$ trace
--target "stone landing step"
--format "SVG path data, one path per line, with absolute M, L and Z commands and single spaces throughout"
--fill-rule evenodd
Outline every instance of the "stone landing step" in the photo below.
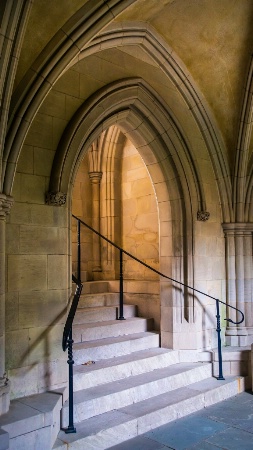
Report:
M 73 338 L 75 343 L 79 343 L 87 341 L 92 341 L 100 339 L 110 338 L 123 336 L 125 335 L 139 333 L 153 330 L 153 319 L 149 319 L 133 317 L 123 321 L 119 320 L 112 320 L 101 322 L 94 323 L 90 324 L 74 325 L 73 328 Z
M 159 281 L 151 280 L 134 280 L 128 279 L 124 281 L 124 293 L 133 293 L 138 294 L 140 293 L 149 295 L 150 294 L 160 294 L 160 285 Z M 104 292 L 111 293 L 117 293 L 119 296 L 119 280 L 101 280 L 97 281 L 91 281 L 84 283 L 83 287 L 82 294 L 91 294 L 106 293 Z
M 74 390 L 77 391 L 83 389 L 84 385 L 87 388 L 94 387 L 102 384 L 120 380 L 130 376 L 134 376 L 154 371 L 154 370 L 163 368 L 179 362 L 179 356 L 178 351 L 171 350 L 160 348 L 153 348 L 155 349 L 143 350 L 126 355 L 120 357 L 97 361 L 95 364 L 87 365 L 74 366 Z
M 235 395 L 244 390 L 244 381 L 243 377 L 232 377 L 222 381 L 218 381 L 214 378 L 210 378 L 190 384 L 186 387 L 182 387 L 173 391 L 156 396 L 122 408 L 107 412 L 83 421 L 77 424 L 77 433 L 67 435 L 61 430 L 53 448 L 55 450 L 75 450 L 83 448 L 86 450 L 100 450 L 105 449 L 135 437 L 164 424 L 182 417 Z
M 78 423 L 93 416 L 136 403 L 160 395 L 187 385 L 193 382 L 199 381 L 211 377 L 212 368 L 211 364 L 195 363 L 178 363 L 171 366 L 158 369 L 147 373 L 129 377 L 115 382 L 104 384 L 75 392 L 74 397 L 74 422 Z M 68 424 L 68 402 L 66 402 L 62 411 L 62 423 L 65 428 Z
M 101 280 L 99 281 L 90 281 L 86 283 L 84 283 L 83 287 L 82 294 L 95 294 L 108 292 L 117 293 L 118 293 L 119 296 L 119 280 Z
M 118 307 L 114 306 L 103 307 L 87 307 L 89 308 L 79 306 L 76 312 L 74 320 L 74 324 L 90 323 L 106 321 L 111 320 L 116 320 L 118 317 Z M 137 310 L 136 306 L 132 305 L 124 305 L 124 318 L 136 317 Z
M 73 345 L 75 364 L 80 365 L 90 360 L 94 361 L 103 359 L 112 358 L 116 356 L 121 356 L 132 353 L 137 351 L 159 347 L 159 334 L 155 332 L 142 332 L 111 338 L 107 338 L 93 341 L 89 341 L 78 343 Z

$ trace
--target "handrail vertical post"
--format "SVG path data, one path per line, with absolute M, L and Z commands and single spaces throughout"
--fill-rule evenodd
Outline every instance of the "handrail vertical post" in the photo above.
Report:
M 69 424 L 67 428 L 65 429 L 65 433 L 69 434 L 70 433 L 76 433 L 76 428 L 74 427 L 73 410 L 73 366 L 74 362 L 73 357 L 73 342 L 74 342 L 72 338 L 72 325 L 71 327 L 68 340 L 68 360 L 67 362 L 69 366 Z
M 216 310 L 217 316 L 216 314 L 217 322 L 217 327 L 216 332 L 217 330 L 218 346 L 218 356 L 219 374 L 216 380 L 225 380 L 225 378 L 223 376 L 222 360 L 221 341 L 221 332 L 220 319 L 220 315 L 219 300 L 216 299 Z
M 120 251 L 120 288 L 119 305 L 119 320 L 126 320 L 124 319 L 123 304 L 123 252 L 121 248 Z
M 81 246 L 80 229 L 80 220 L 78 220 L 77 229 L 77 255 L 78 259 L 77 268 L 77 278 L 79 283 L 81 283 Z

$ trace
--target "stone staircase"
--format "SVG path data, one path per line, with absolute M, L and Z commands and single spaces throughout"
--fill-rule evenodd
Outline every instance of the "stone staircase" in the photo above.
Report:
M 168 422 L 179 418 L 241 392 L 245 389 L 245 379 L 240 376 L 228 376 L 225 381 L 218 381 L 212 376 L 213 366 L 209 352 L 173 351 L 159 347 L 159 333 L 153 330 L 153 319 L 137 317 L 137 307 L 132 305 L 124 305 L 124 321 L 116 320 L 118 315 L 118 283 L 100 281 L 85 284 L 73 327 L 74 349 L 74 422 L 77 430 L 76 434 L 67 434 L 63 431 L 59 431 L 61 409 L 61 427 L 68 427 L 68 401 L 63 397 L 67 394 L 60 390 L 54 392 L 35 395 L 16 400 L 11 405 L 10 414 L 0 417 L 0 450 L 15 449 L 39 450 L 96 449 L 107 449 Z M 6 443 L 6 433 L 9 433 L 9 448 Z M 1 432 L 5 443 L 1 445 Z
M 109 282 L 86 283 L 86 293 L 81 298 L 73 329 L 75 366 L 74 367 L 74 422 L 78 433 L 67 435 L 61 430 L 53 448 L 58 450 L 67 449 L 105 449 L 173 420 L 179 418 L 236 394 L 244 389 L 244 378 L 230 377 L 224 381 L 218 381 L 212 377 L 213 366 L 211 362 L 202 361 L 205 357 L 201 354 L 182 352 L 159 348 L 159 333 L 152 331 L 153 320 L 137 317 L 137 308 L 132 305 L 125 305 L 124 310 L 125 321 L 117 321 L 118 293 L 112 292 L 118 288 Z M 62 427 L 68 427 L 68 402 L 65 402 L 62 411 Z

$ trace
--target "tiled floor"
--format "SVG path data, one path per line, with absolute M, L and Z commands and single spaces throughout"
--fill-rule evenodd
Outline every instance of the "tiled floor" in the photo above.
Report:
M 245 392 L 236 396 L 212 406 L 208 407 L 204 410 L 190 415 L 186 417 L 169 423 L 124 443 L 111 447 L 110 450 L 164 450 L 168 449 L 181 450 L 185 449 L 206 450 L 215 450 L 219 449 L 236 450 L 253 450 L 253 397 L 251 392 Z

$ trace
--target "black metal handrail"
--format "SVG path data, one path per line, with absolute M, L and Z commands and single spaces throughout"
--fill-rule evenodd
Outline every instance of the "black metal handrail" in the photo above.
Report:
M 179 284 L 184 287 L 207 297 L 213 300 L 215 300 L 216 304 L 217 331 L 218 335 L 218 344 L 219 366 L 219 375 L 216 379 L 224 379 L 222 371 L 222 363 L 221 346 L 220 331 L 221 333 L 220 324 L 220 318 L 219 303 L 223 304 L 228 307 L 237 311 L 242 315 L 241 320 L 235 321 L 229 318 L 223 319 L 228 322 L 233 324 L 238 325 L 244 321 L 244 315 L 242 311 L 235 307 L 224 302 L 223 301 L 197 289 L 182 282 L 172 278 L 160 272 L 125 250 L 116 244 L 86 223 L 76 216 L 72 215 L 75 220 L 77 220 L 79 232 L 78 239 L 80 239 L 80 224 L 85 226 L 104 240 L 112 245 L 120 251 L 120 314 L 119 319 L 122 320 L 124 319 L 123 312 L 123 271 L 122 257 L 123 253 L 135 260 L 147 268 L 151 270 L 157 274 L 175 283 Z M 78 247 L 80 250 L 80 241 L 78 241 Z M 80 267 L 80 260 L 78 263 L 78 267 Z M 80 252 L 79 255 L 80 258 Z
M 79 270 L 78 279 L 72 274 L 72 281 L 76 284 L 76 288 L 72 303 L 70 308 L 64 328 L 62 340 L 62 347 L 65 352 L 68 348 L 68 360 L 67 362 L 69 366 L 69 423 L 68 427 L 64 429 L 65 433 L 75 433 L 76 429 L 74 426 L 73 400 L 73 367 L 74 363 L 73 356 L 73 345 L 72 330 L 73 322 L 78 305 L 83 286 L 81 282 L 80 272 Z
M 215 301 L 216 303 L 217 332 L 218 346 L 218 356 L 219 372 L 217 380 L 224 380 L 222 364 L 221 339 L 220 313 L 219 304 L 224 304 L 225 306 L 237 311 L 242 315 L 241 320 L 235 321 L 229 318 L 225 318 L 224 321 L 238 325 L 244 321 L 244 313 L 235 307 L 227 304 L 221 300 L 216 298 L 182 282 L 167 276 L 125 250 L 106 237 L 89 225 L 74 215 L 71 216 L 77 221 L 78 230 L 77 233 L 78 258 L 77 265 L 77 278 L 72 274 L 72 280 L 76 283 L 77 287 L 64 329 L 62 345 L 64 352 L 68 347 L 69 381 L 69 425 L 65 432 L 70 433 L 76 432 L 73 421 L 73 363 L 74 365 L 72 347 L 73 343 L 72 334 L 72 326 L 82 289 L 81 276 L 81 250 L 80 227 L 80 223 L 104 240 L 119 250 L 120 254 L 120 278 L 119 315 L 118 320 L 124 320 L 123 303 L 123 254 L 125 254 L 160 276 L 191 290 L 207 297 Z

